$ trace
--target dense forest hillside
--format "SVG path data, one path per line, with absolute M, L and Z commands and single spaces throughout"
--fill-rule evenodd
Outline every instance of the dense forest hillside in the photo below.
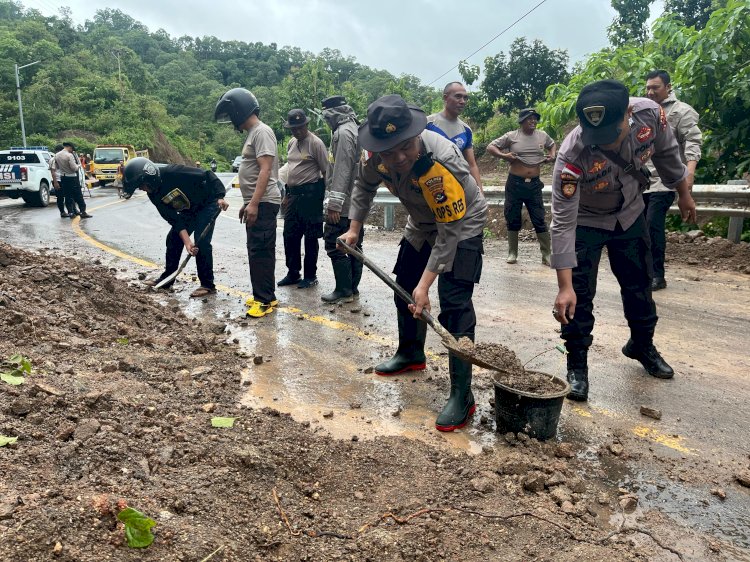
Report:
M 87 153 L 100 143 L 126 143 L 151 150 L 159 160 L 207 160 L 215 156 L 224 170 L 240 149 L 241 139 L 227 126 L 213 123 L 213 110 L 220 95 L 230 87 L 241 86 L 251 89 L 260 101 L 263 120 L 275 129 L 280 140 L 285 134 L 282 124 L 288 110 L 295 107 L 318 108 L 323 97 L 342 92 L 361 115 L 369 103 L 384 93 L 397 93 L 429 109 L 440 105 L 439 91 L 422 85 L 414 76 L 397 77 L 386 71 L 372 69 L 330 48 L 316 55 L 296 48 L 237 41 L 222 41 L 214 37 L 172 37 L 163 30 L 153 31 L 120 10 L 100 10 L 82 25 L 75 25 L 64 8 L 58 16 L 48 17 L 12 1 L 0 0 L 0 83 L 7 85 L 0 92 L 0 148 L 21 143 L 21 132 L 15 88 L 14 64 L 40 63 L 20 71 L 27 144 L 53 144 L 60 139 L 73 140 Z M 320 131 L 326 138 L 328 130 L 319 122 Z

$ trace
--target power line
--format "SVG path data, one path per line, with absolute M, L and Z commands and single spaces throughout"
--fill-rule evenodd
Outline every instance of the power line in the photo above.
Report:
M 541 0 L 540 2 L 496 35 L 483 45 L 462 60 L 467 60 L 479 52 L 517 24 L 533 12 L 548 0 Z M 458 63 L 452 67 L 427 85 L 430 86 L 458 67 Z

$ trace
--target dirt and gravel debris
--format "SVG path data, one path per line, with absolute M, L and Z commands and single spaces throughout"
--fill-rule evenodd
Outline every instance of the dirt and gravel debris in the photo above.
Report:
M 202 560 L 213 553 L 212 561 L 356 560 L 360 561 L 505 560 L 667 560 L 672 555 L 653 541 L 632 541 L 628 533 L 611 534 L 611 507 L 594 501 L 601 493 L 615 494 L 603 482 L 581 478 L 582 468 L 573 444 L 541 443 L 520 434 L 510 443 L 500 440 L 477 457 L 403 438 L 339 441 L 313 432 L 274 409 L 254 410 L 239 406 L 242 372 L 250 362 L 218 325 L 189 320 L 169 298 L 116 278 L 107 268 L 42 253 L 32 254 L 0 243 L 0 329 L 6 336 L 0 342 L 0 358 L 19 353 L 31 360 L 33 372 L 19 387 L 0 382 L 0 434 L 19 439 L 0 450 L 0 543 L 7 561 Z M 127 504 L 156 520 L 155 541 L 148 549 L 128 549 L 116 514 Z M 665 525 L 659 528 L 662 544 L 676 544 L 682 529 Z M 212 416 L 236 417 L 234 428 L 211 428 Z

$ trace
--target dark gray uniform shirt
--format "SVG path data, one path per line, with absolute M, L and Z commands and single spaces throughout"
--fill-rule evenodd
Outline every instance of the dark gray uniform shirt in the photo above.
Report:
M 418 251 L 426 241 L 432 248 L 426 269 L 437 274 L 451 271 L 458 243 L 482 234 L 487 216 L 487 202 L 470 173 L 468 165 L 459 148 L 449 140 L 435 132 L 426 130 L 419 134 L 424 147 L 423 152 L 432 154 L 435 164 L 432 176 L 422 176 L 424 187 L 420 187 L 418 179 L 413 172 L 402 176 L 387 169 L 377 153 L 360 163 L 351 198 L 350 220 L 364 221 L 368 214 L 379 185 L 383 184 L 402 202 L 409 214 L 404 236 Z M 434 171 L 443 169 L 442 177 Z
M 551 266 L 556 269 L 567 269 L 577 267 L 575 246 L 577 225 L 592 227 L 614 231 L 618 222 L 624 230 L 628 229 L 644 211 L 644 205 L 641 188 L 635 178 L 611 161 L 594 147 L 583 145 L 580 124 L 563 141 L 554 167 L 552 190 L 552 221 L 551 225 L 552 249 Z M 680 158 L 679 148 L 663 109 L 656 103 L 646 98 L 629 98 L 633 109 L 630 134 L 623 141 L 619 154 L 626 162 L 633 162 L 637 169 L 645 168 L 650 158 L 667 188 L 674 189 L 687 175 L 687 170 Z
M 356 122 L 354 113 L 348 105 L 324 110 L 323 116 L 332 128 L 332 137 L 328 160 L 328 168 L 326 174 L 326 197 L 324 203 L 324 210 L 338 211 L 342 217 L 349 217 L 350 197 L 361 154 L 358 138 L 358 126 Z

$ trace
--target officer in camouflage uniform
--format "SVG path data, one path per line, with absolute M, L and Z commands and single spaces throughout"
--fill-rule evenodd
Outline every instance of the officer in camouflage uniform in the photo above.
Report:
M 630 98 L 624 84 L 614 80 L 602 80 L 585 86 L 577 99 L 576 110 L 580 124 L 564 139 L 555 165 L 552 190 L 552 267 L 557 270 L 559 291 L 554 304 L 553 315 L 562 325 L 562 337 L 566 342 L 568 370 L 567 376 L 571 386 L 568 398 L 585 401 L 589 394 L 587 355 L 594 323 L 593 308 L 599 262 L 603 247 L 607 248 L 611 268 L 620 285 L 625 316 L 632 336 L 622 350 L 625 355 L 640 362 L 651 376 L 670 379 L 674 372 L 654 347 L 653 337 L 658 315 L 651 294 L 651 257 L 648 231 L 643 214 L 644 207 L 642 192 L 648 185 L 646 162 L 652 160 L 665 186 L 678 192 L 680 209 L 684 219 L 695 219 L 695 205 L 688 188 L 687 170 L 680 159 L 679 149 L 663 110 L 653 101 L 643 98 Z
M 383 184 L 406 206 L 409 216 L 394 270 L 397 282 L 414 297 L 415 305 L 408 305 L 395 296 L 398 315 L 399 345 L 394 357 L 374 367 L 378 375 L 392 375 L 425 368 L 424 348 L 427 324 L 419 320 L 423 309 L 430 310 L 429 289 L 437 278 L 441 312 L 437 320 L 454 336 L 474 339 L 476 319 L 472 301 L 474 286 L 480 280 L 483 254 L 482 235 L 487 215 L 487 203 L 458 147 L 440 134 L 425 129 L 428 120 L 421 109 L 409 105 L 398 95 L 386 95 L 377 100 L 368 107 L 367 122 L 358 128 L 361 147 L 374 153 L 360 164 L 351 199 L 350 228 L 342 238 L 350 245 L 356 244 L 379 185 Z M 450 354 L 449 359 L 451 390 L 449 399 L 435 422 L 439 431 L 452 431 L 465 425 L 476 408 L 471 388 L 472 365 Z

